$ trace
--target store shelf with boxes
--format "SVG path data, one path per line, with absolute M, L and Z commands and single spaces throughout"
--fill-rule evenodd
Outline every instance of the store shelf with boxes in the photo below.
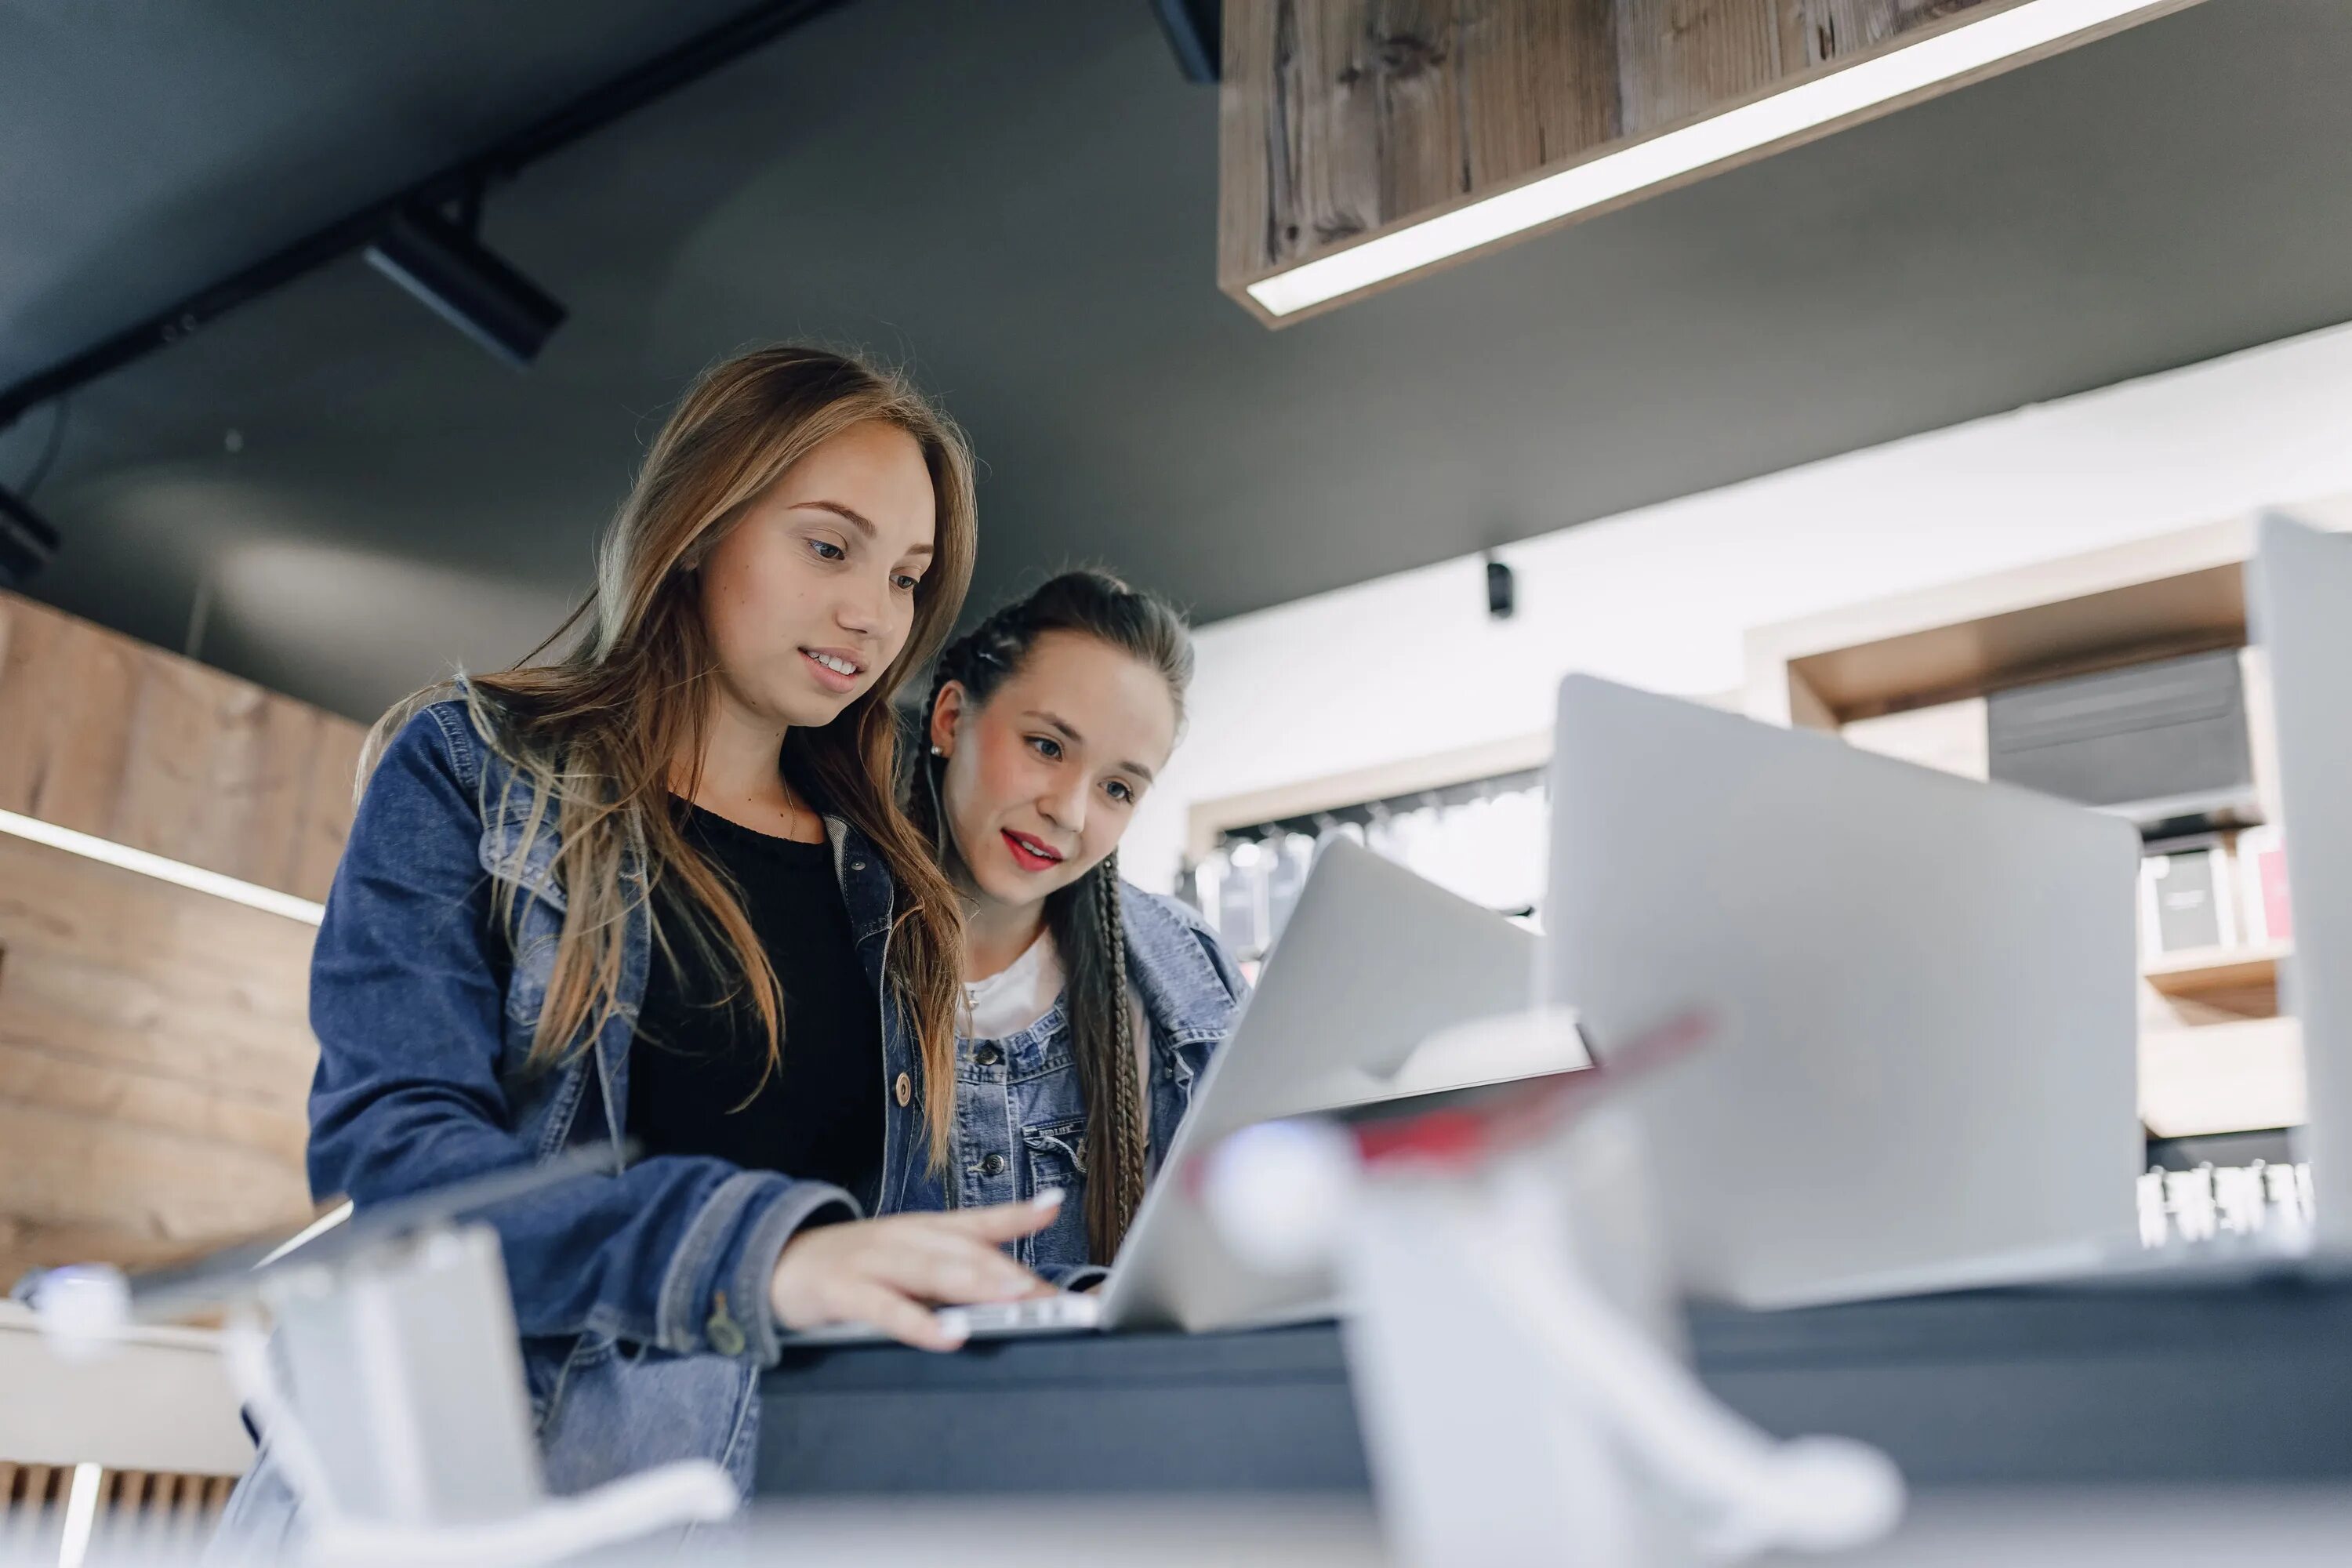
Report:
M 2156 1161 L 2279 1158 L 2305 1116 L 2305 1084 L 2298 1027 L 2281 1003 L 2281 972 L 2293 957 L 2293 928 L 2284 862 L 2268 682 L 2260 648 L 2250 646 L 2243 568 L 2252 550 L 2252 521 L 2232 520 L 1749 633 L 1746 708 L 1755 718 L 1836 732 L 1853 744 L 1955 773 L 2039 789 L 2129 818 L 2142 832 L 2140 1108 Z

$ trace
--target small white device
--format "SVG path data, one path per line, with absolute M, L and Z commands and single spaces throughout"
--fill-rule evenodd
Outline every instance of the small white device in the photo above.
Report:
M 67 1355 L 100 1354 L 131 1321 L 228 1307 L 223 1354 L 238 1398 L 268 1436 L 267 1459 L 301 1518 L 300 1542 L 288 1560 L 317 1564 L 528 1564 L 555 1562 L 673 1527 L 729 1519 L 740 1503 L 733 1481 L 720 1467 L 700 1458 L 658 1466 L 570 1497 L 548 1495 L 533 1436 L 509 1292 L 496 1231 L 462 1217 L 566 1181 L 600 1176 L 610 1155 L 578 1152 L 370 1207 L 334 1227 L 314 1227 L 291 1243 L 233 1247 L 182 1267 L 128 1278 L 101 1266 L 53 1270 L 37 1277 L 31 1300 L 47 1331 Z M 255 1308 L 267 1307 L 275 1333 L 265 1333 Z
M 1685 1017 L 1643 1040 L 1620 1041 L 1610 1072 L 1529 1085 L 1352 1130 L 1314 1117 L 1244 1129 L 1210 1154 L 1205 1201 L 1234 1245 L 1267 1262 L 1329 1257 L 1355 1307 L 1344 1327 L 1349 1374 L 1385 1536 L 1398 1561 L 1427 1568 L 1541 1564 L 1575 1568 L 1649 1568 L 1735 1562 L 1769 1552 L 1849 1550 L 1885 1536 L 1903 1511 L 1903 1480 L 1885 1454 L 1835 1436 L 1770 1437 L 1724 1406 L 1698 1383 L 1677 1352 L 1668 1263 L 1647 1197 L 1653 1188 L 1638 1139 L 1608 1105 L 1646 1072 L 1708 1042 L 1703 1021 Z M 1275 1215 L 1258 1198 L 1269 1188 L 1292 1194 Z M 1539 1041 L 1543 1019 L 1517 1025 Z

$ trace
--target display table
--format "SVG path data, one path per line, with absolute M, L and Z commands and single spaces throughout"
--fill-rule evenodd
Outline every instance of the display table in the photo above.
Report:
M 2352 1284 L 2284 1281 L 1975 1292 L 1769 1315 L 1702 1310 L 1691 1321 L 1700 1374 L 1730 1405 L 1775 1433 L 1839 1432 L 1883 1446 L 1916 1489 L 2307 1482 L 2352 1479 Z M 982 1343 L 949 1356 L 874 1345 L 793 1352 L 764 1379 L 758 1490 L 774 1498 L 987 1493 L 1328 1495 L 1363 1492 L 1369 1480 L 1339 1331 L 1329 1324 L 1239 1334 L 1086 1336 Z

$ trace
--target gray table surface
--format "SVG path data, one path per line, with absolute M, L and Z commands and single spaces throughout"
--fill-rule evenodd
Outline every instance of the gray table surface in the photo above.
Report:
M 1700 1376 L 1727 1403 L 1774 1433 L 1838 1432 L 1876 1443 L 1895 1457 L 1916 1489 L 2284 1485 L 2352 1481 L 2352 1286 L 2277 1281 L 1985 1291 L 1784 1313 L 1694 1312 L 1691 1336 Z M 991 1342 L 947 1357 L 877 1345 L 794 1352 L 764 1381 L 759 1489 L 764 1498 L 805 1500 L 1021 1493 L 1340 1498 L 1365 1493 L 1369 1483 L 1339 1331 L 1327 1324 L 1241 1334 L 1089 1336 Z

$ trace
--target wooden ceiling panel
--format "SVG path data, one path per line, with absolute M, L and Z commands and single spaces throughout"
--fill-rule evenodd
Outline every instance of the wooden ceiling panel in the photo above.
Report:
M 1370 241 L 2004 12 L 2064 0 L 1226 0 L 1221 118 L 1220 287 L 1270 324 L 1303 318 L 1390 283 L 1660 192 L 2195 3 L 2156 0 L 2118 17 L 2063 25 L 2080 28 L 1904 90 L 1790 126 L 1630 190 L 1297 308 L 1268 310 L 1250 286 Z

